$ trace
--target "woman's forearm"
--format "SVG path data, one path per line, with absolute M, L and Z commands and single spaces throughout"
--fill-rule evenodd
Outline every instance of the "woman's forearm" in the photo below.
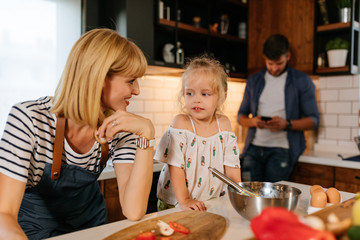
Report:
M 0 239 L 14 239 L 18 240 L 27 239 L 27 238 L 17 221 L 17 218 L 11 215 L 4 213 L 0 213 Z

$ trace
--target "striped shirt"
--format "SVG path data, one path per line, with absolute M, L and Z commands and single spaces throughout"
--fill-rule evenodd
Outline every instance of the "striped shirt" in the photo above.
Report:
M 49 111 L 52 106 L 52 97 L 44 97 L 37 100 L 18 103 L 12 107 L 8 117 L 3 135 L 0 142 L 0 172 L 12 178 L 26 183 L 27 188 L 33 187 L 37 185 L 41 179 L 46 162 L 52 164 L 56 124 L 56 116 Z M 113 140 L 109 142 L 109 159 L 114 163 L 133 163 L 136 151 L 135 135 L 131 133 L 121 132 L 116 135 Z M 87 153 L 83 154 L 76 153 L 64 139 L 63 163 L 71 165 L 76 165 L 90 171 L 98 171 L 101 154 L 101 146 L 97 141 Z

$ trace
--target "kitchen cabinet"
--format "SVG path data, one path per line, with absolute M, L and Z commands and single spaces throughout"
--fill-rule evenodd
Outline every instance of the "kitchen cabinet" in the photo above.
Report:
M 115 177 L 114 179 L 110 179 L 104 180 L 99 181 L 101 191 L 105 199 L 108 215 L 108 223 L 109 223 L 121 220 L 126 219 L 122 212 L 121 206 L 119 200 L 119 196 L 117 182 Z
M 99 181 L 101 191 L 105 199 L 108 215 L 108 223 L 109 223 L 125 219 L 127 218 L 122 214 L 121 206 L 119 200 L 119 196 L 117 183 L 116 178 L 108 179 Z M 151 190 L 149 197 L 147 210 L 146 214 L 147 213 L 157 212 L 157 201 L 156 192 L 157 184 L 160 172 L 153 172 L 153 178 Z
M 265 66 L 262 52 L 265 40 L 272 34 L 283 34 L 288 38 L 290 45 L 291 58 L 288 66 L 313 76 L 314 22 L 314 3 L 318 0 L 303 0 L 299 1 L 279 0 L 248 0 L 248 76 L 260 70 Z
M 102 1 L 98 0 L 85 0 L 85 32 L 96 27 L 105 27 L 117 30 L 123 36 L 132 40 L 141 48 L 148 60 L 149 65 L 176 68 L 181 70 L 185 64 L 177 64 L 176 52 L 178 48 L 177 42 L 183 50 L 185 59 L 191 57 L 207 54 L 216 58 L 226 67 L 230 77 L 243 78 L 247 76 L 247 4 L 240 0 L 142 0 L 125 0 L 121 1 L 113 0 Z M 174 47 L 166 53 L 174 55 L 173 59 L 165 61 L 163 51 L 166 44 L 170 44 Z M 218 25 L 215 31 L 210 31 L 210 25 L 215 26 Z M 221 33 L 222 25 L 228 30 Z M 164 5 L 159 12 L 160 2 Z
M 339 21 L 339 11 L 336 5 L 336 1 L 334 0 L 324 2 L 328 18 L 328 24 L 324 21 L 320 6 L 319 7 L 318 1 L 314 1 L 315 7 L 315 20 L 314 43 L 314 74 L 322 75 L 349 74 L 356 74 L 360 73 L 359 65 L 360 59 L 359 48 L 360 44 L 359 31 L 359 19 L 360 9 L 358 0 L 351 0 L 352 5 L 351 14 L 351 21 L 343 23 Z M 329 67 L 327 53 L 326 55 L 325 46 L 328 41 L 335 38 L 338 37 L 348 41 L 350 46 L 347 56 L 346 65 L 342 67 Z M 317 59 L 322 56 L 322 61 L 325 61 L 325 66 L 319 66 Z
M 334 187 L 341 191 L 343 191 L 355 193 L 360 191 L 360 170 L 356 169 L 338 167 L 307 163 L 298 162 L 294 168 L 293 172 L 291 176 L 290 181 L 304 184 L 313 185 L 320 185 L 325 188 Z
M 359 192 L 360 192 L 360 170 L 356 169 L 352 169 L 346 168 L 336 167 L 335 170 L 335 188 L 345 191 L 354 193 Z
M 207 54 L 216 58 L 225 66 L 231 77 L 246 77 L 247 69 L 247 42 L 246 38 L 247 12 L 247 5 L 240 0 L 214 0 L 210 1 L 204 0 L 155 0 L 155 6 L 154 27 L 155 36 L 154 41 L 154 64 L 181 68 L 183 64 L 175 64 L 178 61 L 176 53 L 178 49 L 177 42 L 184 51 L 185 58 Z M 174 63 L 169 62 L 164 56 L 163 48 L 166 44 L 170 44 L 174 47 L 172 52 Z
M 305 163 L 297 163 L 297 164 L 294 169 L 291 177 L 291 181 L 310 185 L 320 185 L 325 188 L 332 187 L 334 183 L 333 181 L 334 177 L 334 171 L 333 167 L 329 166 L 321 165 L 317 165 Z

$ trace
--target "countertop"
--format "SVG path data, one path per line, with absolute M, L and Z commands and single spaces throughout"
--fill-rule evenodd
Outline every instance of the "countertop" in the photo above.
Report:
M 300 156 L 299 161 L 299 162 L 324 165 L 330 166 L 356 169 L 360 169 L 360 162 L 352 161 L 346 161 L 341 159 L 336 153 L 328 152 L 324 152 L 316 151 L 318 152 L 310 151 L 309 151 Z M 108 164 L 106 168 L 103 171 L 98 180 L 104 180 L 108 179 L 115 178 L 114 167 L 110 164 Z M 163 163 L 157 162 L 154 161 L 153 170 L 155 172 L 160 172 L 163 166 Z M 347 158 L 352 156 L 354 155 L 349 155 L 343 154 L 343 157 Z
M 116 177 L 113 166 L 108 162 L 107 166 L 104 169 L 100 176 L 99 176 L 98 180 L 102 180 L 111 179 Z M 160 172 L 164 164 L 159 162 L 155 162 L 154 160 L 153 168 L 153 172 Z
M 299 161 L 300 162 L 316 164 L 325 165 L 329 166 L 340 167 L 356 169 L 360 169 L 360 162 L 343 160 L 336 153 L 328 152 L 324 152 L 316 151 L 318 152 L 310 151 L 309 151 L 300 156 Z M 349 155 L 343 154 L 343 158 L 344 156 L 346 158 L 351 157 L 355 155 Z
M 220 197 L 206 201 L 205 203 L 209 212 L 221 215 L 227 219 L 228 226 L 222 239 L 226 240 L 239 239 L 248 239 L 253 237 L 249 221 L 239 215 L 231 205 L 228 195 L 226 193 L 225 196 Z M 116 222 L 84 230 L 51 238 L 53 240 L 67 240 L 69 239 L 86 240 L 90 239 L 95 240 L 103 239 L 120 230 L 140 222 L 134 222 L 126 220 Z M 295 209 L 295 213 L 300 216 L 307 215 L 307 210 L 309 206 L 310 196 L 309 190 L 311 186 L 307 185 L 294 183 L 290 182 L 282 181 L 278 183 L 289 185 L 298 188 L 302 191 L 297 208 Z M 181 211 L 180 207 L 166 210 L 145 215 L 141 221 L 179 211 Z M 342 202 L 356 196 L 353 193 L 341 192 Z

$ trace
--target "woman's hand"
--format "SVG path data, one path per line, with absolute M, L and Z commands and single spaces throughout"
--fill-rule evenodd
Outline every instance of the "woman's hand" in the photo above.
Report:
M 149 139 L 153 139 L 155 134 L 155 130 L 152 122 L 148 119 L 142 117 L 122 110 L 118 110 L 113 114 L 105 119 L 102 124 L 97 130 L 96 135 L 101 139 L 109 141 L 113 139 L 114 135 L 120 132 L 130 132 L 135 134 L 139 136 L 143 136 Z
M 207 209 L 204 203 L 205 202 L 195 200 L 190 198 L 187 199 L 186 199 L 181 203 L 179 203 L 181 209 L 186 210 L 206 211 Z

